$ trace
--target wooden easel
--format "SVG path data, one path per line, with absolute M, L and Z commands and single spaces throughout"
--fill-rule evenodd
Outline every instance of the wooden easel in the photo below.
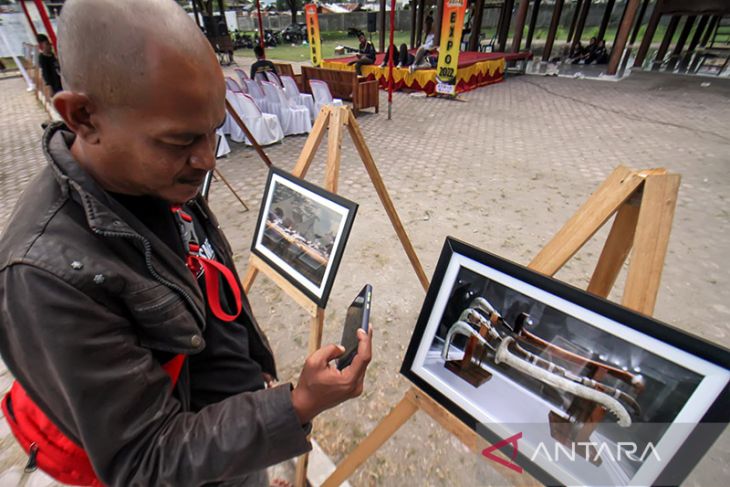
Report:
M 669 173 L 664 169 L 654 169 L 636 172 L 620 165 L 599 187 L 528 265 L 531 269 L 552 276 L 603 226 L 612 215 L 616 216 L 587 289 L 591 293 L 607 298 L 626 259 L 633 248 L 622 300 L 623 305 L 648 315 L 653 313 L 669 239 L 680 181 L 679 175 Z M 415 386 L 411 386 L 402 399 L 368 436 L 341 462 L 321 487 L 334 487 L 340 485 L 384 443 L 418 410 L 424 411 L 443 427 L 458 438 L 471 450 L 478 453 L 485 441 L 470 428 Z M 538 481 L 527 475 L 523 476 L 494 462 L 493 466 L 513 485 L 539 485 Z
M 388 216 L 425 291 L 429 282 L 393 204 L 356 120 L 349 107 L 323 106 L 306 141 L 292 174 L 300 179 L 305 177 L 327 130 L 329 130 L 324 189 L 337 194 L 340 167 L 343 127 L 347 127 L 348 131 Z M 311 316 L 308 350 L 308 355 L 320 348 L 324 321 L 324 310 L 279 274 L 261 259 L 252 254 L 249 260 L 249 265 L 242 282 L 245 293 L 249 292 L 258 273 L 264 273 Z M 306 476 L 308 455 L 303 455 L 297 462 L 295 486 L 300 487 L 306 486 Z

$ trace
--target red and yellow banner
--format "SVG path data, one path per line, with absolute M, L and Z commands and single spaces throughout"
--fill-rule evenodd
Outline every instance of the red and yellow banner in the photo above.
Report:
M 441 94 L 454 95 L 456 86 L 456 78 L 462 33 L 467 4 L 466 0 L 445 0 L 444 11 L 440 39 L 440 45 L 439 56 L 437 66 L 437 84 L 436 91 Z
M 322 59 L 320 32 L 317 10 L 317 4 L 311 3 L 304 6 L 308 40 L 310 47 L 310 58 L 313 66 L 320 66 Z

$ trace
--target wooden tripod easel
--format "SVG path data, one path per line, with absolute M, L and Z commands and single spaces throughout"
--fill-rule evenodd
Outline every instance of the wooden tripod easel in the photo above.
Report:
M 636 172 L 619 165 L 528 265 L 531 269 L 552 276 L 616 213 L 616 216 L 587 289 L 591 293 L 607 298 L 626 259 L 633 248 L 622 300 L 623 305 L 648 315 L 653 313 L 670 234 L 680 181 L 680 175 L 667 173 L 666 169 L 655 169 Z M 443 427 L 458 438 L 471 450 L 478 453 L 484 440 L 456 417 L 415 386 L 411 386 L 402 399 L 368 436 L 341 462 L 321 487 L 334 487 L 340 485 L 406 422 L 418 410 L 424 411 Z M 513 485 L 540 484 L 534 478 L 519 475 L 511 470 L 495 463 L 494 467 Z
M 343 128 L 346 127 L 388 216 L 419 280 L 425 291 L 428 287 L 428 280 L 409 238 L 397 213 L 373 158 L 366 144 L 358 123 L 348 107 L 323 106 L 306 141 L 292 174 L 300 179 L 305 177 L 327 130 L 329 130 L 324 189 L 337 194 L 340 165 Z M 311 316 L 308 350 L 308 355 L 320 348 L 324 321 L 324 310 L 253 253 L 250 257 L 248 268 L 242 282 L 245 293 L 249 292 L 258 273 L 261 272 L 273 281 Z M 308 455 L 303 455 L 297 463 L 297 468 L 295 485 L 298 487 L 306 485 L 306 476 Z

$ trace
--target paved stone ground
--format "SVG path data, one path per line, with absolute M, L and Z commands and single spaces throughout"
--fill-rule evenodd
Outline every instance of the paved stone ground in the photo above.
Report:
M 417 98 L 402 94 L 394 95 L 394 120 L 386 121 L 385 95 L 381 93 L 381 114 L 363 114 L 358 121 L 428 275 L 432 273 L 445 236 L 449 234 L 521 263 L 527 263 L 618 163 L 637 168 L 662 166 L 682 174 L 683 181 L 655 316 L 724 346 L 730 345 L 727 322 L 730 315 L 730 269 L 723 263 L 730 251 L 730 117 L 728 84 L 700 88 L 700 79 L 638 73 L 620 83 L 520 76 L 461 96 L 461 101 Z M 327 309 L 324 342 L 337 342 L 346 306 L 365 281 L 374 285 L 373 319 L 376 349 L 363 396 L 321 416 L 315 424 L 315 435 L 322 446 L 337 462 L 364 437 L 402 396 L 409 384 L 398 371 L 424 296 L 351 143 L 345 136 L 339 192 L 361 205 Z M 354 475 L 353 485 L 506 485 L 495 471 L 476 467 L 478 459 L 421 412 Z M 0 226 L 4 223 L 20 190 L 43 163 L 38 141 L 44 115 L 18 79 L 0 82 L 4 102 L 0 106 Z M 214 183 L 210 198 L 236 251 L 239 270 L 244 270 L 267 170 L 251 149 L 232 143 L 233 153 L 218 166 L 253 209 L 246 213 L 222 183 Z M 266 278 L 258 279 L 251 294 L 252 303 L 277 352 L 282 380 L 295 380 L 307 350 L 308 323 L 303 313 Z M 722 485 L 729 474 L 727 441 L 723 441 L 704 458 L 687 485 Z M 585 286 L 607 231 L 603 231 L 560 272 L 558 277 L 578 286 Z M 265 149 L 275 164 L 291 170 L 306 138 L 289 136 L 284 142 Z M 0 423 L 0 467 L 6 469 L 23 461 Z M 307 179 L 323 182 L 325 141 Z M 0 484 L 11 482 L 14 470 L 0 475 Z M 3 372 L 0 388 L 6 387 L 11 379 Z

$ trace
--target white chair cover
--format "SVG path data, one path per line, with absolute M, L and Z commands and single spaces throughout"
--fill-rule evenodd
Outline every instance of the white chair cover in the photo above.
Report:
M 342 106 L 343 104 L 341 99 L 335 99 L 333 98 L 326 82 L 319 80 L 309 80 L 314 100 L 316 114 L 318 114 L 323 106 L 327 105 Z
M 279 142 L 285 137 L 278 119 L 275 115 L 264 113 L 260 110 L 253 98 L 246 94 L 238 93 L 227 91 L 226 98 L 239 116 L 244 122 L 246 126 L 256 140 L 260 145 L 267 145 Z M 244 132 L 235 122 L 231 120 L 232 125 L 230 131 L 231 139 L 237 142 L 244 142 L 248 145 L 252 145 L 251 141 L 246 138 Z M 227 119 L 232 117 L 227 113 Z
M 225 81 L 227 89 L 228 90 L 235 92 L 233 93 L 238 93 L 242 92 L 242 90 L 238 82 L 232 78 L 230 77 L 225 77 Z
M 267 101 L 274 110 L 278 117 L 285 135 L 291 135 L 311 132 L 311 121 L 308 110 L 304 107 L 299 107 L 288 99 L 281 88 L 274 83 L 265 81 L 262 85 L 267 97 Z
M 244 83 L 247 89 L 248 95 L 250 95 L 256 103 L 263 113 L 274 113 L 272 109 L 268 105 L 264 92 L 259 84 L 255 81 L 248 79 L 244 81 Z
M 254 76 L 255 76 L 255 81 L 261 83 L 268 80 L 265 73 L 261 72 L 257 72 Z
M 288 76 L 281 76 L 285 92 L 288 98 L 293 101 L 298 105 L 307 108 L 310 114 L 310 118 L 314 120 L 318 114 L 315 110 L 313 98 L 311 94 L 303 94 L 299 92 L 296 82 L 294 79 Z
M 235 68 L 234 71 L 237 75 L 242 85 L 243 83 L 244 85 L 244 80 L 249 79 L 250 79 L 248 75 L 247 75 L 245 71 L 239 68 Z
M 272 82 L 276 84 L 280 87 L 283 87 L 282 82 L 279 76 L 275 72 L 271 71 L 265 73 L 268 80 L 268 81 Z
M 220 128 L 215 131 L 220 137 L 220 141 L 218 144 L 216 154 L 216 158 L 220 158 L 225 156 L 231 152 L 230 147 L 222 128 Z M 228 118 L 228 113 L 227 116 Z

